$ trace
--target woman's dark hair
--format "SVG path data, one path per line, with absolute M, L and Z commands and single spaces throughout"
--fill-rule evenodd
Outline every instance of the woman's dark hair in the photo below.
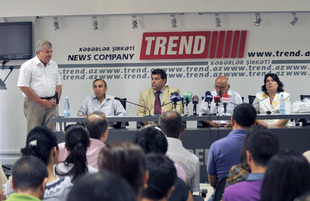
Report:
M 283 87 L 284 87 L 283 83 L 282 83 L 277 75 L 278 74 L 270 73 L 269 73 L 265 75 L 264 80 L 264 85 L 262 87 L 262 91 L 266 93 L 267 95 L 268 93 L 266 88 L 267 78 L 270 77 L 275 81 L 278 83 L 278 87 L 277 92 L 280 93 L 278 92 L 282 92 L 284 91 Z
M 293 150 L 284 150 L 272 157 L 268 164 L 261 190 L 261 201 L 291 201 L 295 198 L 301 195 L 310 189 L 310 166 L 307 160 L 299 153 Z
M 162 154 L 150 153 L 146 155 L 146 162 L 147 168 L 149 172 L 149 178 L 147 183 L 148 185 L 147 189 L 143 192 L 143 197 L 145 197 L 149 199 L 158 200 L 162 199 L 166 196 L 168 192 L 175 183 L 177 178 L 176 170 L 173 162 L 166 156 Z
M 67 176 L 72 175 L 72 182 L 79 176 L 87 172 L 88 172 L 87 163 L 86 152 L 90 141 L 89 140 L 89 135 L 88 131 L 82 126 L 80 125 L 76 125 L 71 127 L 66 130 L 65 145 L 67 146 L 69 153 L 68 157 L 65 159 L 64 164 L 66 166 L 70 165 L 68 164 L 73 164 L 73 166 L 70 170 L 69 172 L 63 174 L 58 172 L 56 167 L 54 172 L 58 175 L 63 176 Z
M 251 126 L 248 130 L 247 135 L 246 135 L 244 140 L 243 143 L 241 154 L 240 160 L 241 164 L 241 167 L 249 172 L 250 172 L 250 168 L 247 162 L 246 151 L 246 146 L 247 140 L 251 134 L 257 131 L 257 130 L 268 129 L 265 126 L 261 125 L 254 125 L 256 126 Z
M 99 155 L 99 170 L 108 170 L 126 179 L 132 186 L 137 193 L 140 191 L 145 173 L 146 169 L 145 156 L 143 151 L 139 146 L 134 144 L 130 142 L 112 142 L 103 147 Z
M 142 128 L 133 138 L 133 142 L 139 145 L 143 150 L 145 154 L 152 152 L 166 154 L 168 147 L 168 143 L 164 133 L 163 132 L 159 127 L 158 125 L 154 124 L 152 125 L 148 124 L 148 125 Z
M 38 127 L 33 128 L 29 133 L 26 140 L 26 146 L 20 150 L 23 156 L 30 156 L 28 155 L 34 156 L 42 160 L 47 167 L 48 163 L 49 165 L 50 159 L 51 150 L 55 147 L 58 149 L 57 139 L 55 135 L 52 130 L 46 127 L 42 126 L 38 126 Z

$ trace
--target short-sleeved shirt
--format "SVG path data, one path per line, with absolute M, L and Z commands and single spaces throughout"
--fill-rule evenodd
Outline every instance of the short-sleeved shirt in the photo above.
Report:
M 228 175 L 229 171 L 232 166 L 240 163 L 240 159 L 243 142 L 246 135 L 247 131 L 246 129 L 238 129 L 231 131 L 227 137 L 226 135 L 226 137 L 216 141 L 211 145 L 209 153 L 207 167 L 207 171 L 209 175 L 214 175 L 216 176 L 218 181 L 223 177 Z
M 57 64 L 54 61 L 50 60 L 50 62 L 45 67 L 43 63 L 39 60 L 37 56 L 27 61 L 21 65 L 20 72 L 17 85 L 19 87 L 28 87 L 32 88 L 35 93 L 41 98 L 54 96 L 55 95 L 56 87 L 57 85 L 61 85 L 61 81 L 59 73 Z M 23 95 L 26 97 L 25 93 Z
M 106 94 L 106 96 L 105 100 L 101 103 L 100 102 L 95 95 L 93 95 L 89 96 L 84 99 L 80 108 L 77 114 L 79 116 L 84 115 L 88 115 L 95 111 L 99 111 L 103 112 L 106 116 L 126 116 L 126 111 L 122 105 L 119 100 L 115 100 L 114 97 L 108 94 Z

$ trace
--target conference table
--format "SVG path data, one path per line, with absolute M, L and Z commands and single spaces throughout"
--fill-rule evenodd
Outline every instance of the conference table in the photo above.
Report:
M 197 122 L 208 120 L 230 120 L 231 116 L 225 116 L 208 115 L 204 116 L 182 116 L 182 120 L 186 123 L 187 127 L 180 137 L 184 147 L 198 156 L 201 165 L 200 172 L 201 183 L 207 182 L 207 175 L 206 168 L 208 157 L 209 149 L 212 143 L 228 135 L 232 129 L 223 127 L 217 128 L 203 128 L 195 126 L 189 126 L 192 125 L 197 125 Z M 300 152 L 303 152 L 310 149 L 310 126 L 302 125 L 304 126 L 284 127 L 270 128 L 275 135 L 280 139 L 280 149 L 294 149 Z M 119 129 L 110 129 L 107 143 L 114 141 L 131 141 L 133 137 L 139 130 L 137 127 L 129 128 L 125 126 Z M 64 141 L 65 136 L 63 130 L 67 124 L 72 124 L 85 121 L 85 117 L 78 117 L 68 118 L 59 117 L 55 118 L 51 118 L 50 121 L 58 123 L 59 130 L 55 132 L 59 142 Z M 300 119 L 310 119 L 310 113 L 297 113 L 299 114 L 275 115 L 258 115 L 256 119 L 291 119 L 298 123 Z M 127 122 L 158 121 L 158 116 L 146 116 L 144 117 L 108 117 L 109 122 L 122 122 L 123 125 Z

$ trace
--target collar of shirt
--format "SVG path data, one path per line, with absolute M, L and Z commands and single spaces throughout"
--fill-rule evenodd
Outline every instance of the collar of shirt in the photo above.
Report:
M 249 181 L 254 181 L 263 180 L 264 178 L 265 173 L 250 173 L 247 178 L 246 180 Z
M 43 67 L 45 67 L 43 63 L 39 60 L 40 59 L 36 56 L 35 58 L 36 66 Z M 50 60 L 49 63 L 48 62 L 46 66 L 48 66 L 50 64 Z
M 159 91 L 161 91 L 160 95 L 162 95 L 164 91 L 166 85 Z M 154 90 L 154 93 L 156 97 L 156 92 L 158 91 Z
M 240 135 L 246 135 L 248 131 L 249 130 L 243 129 L 236 129 L 232 131 L 231 131 L 228 136 L 235 135 L 237 134 L 238 135 L 242 134 Z
M 113 96 L 109 95 L 107 94 L 106 92 L 105 97 L 104 101 L 100 104 L 106 103 L 106 102 L 111 100 L 114 99 Z M 92 99 L 95 99 L 99 101 L 96 96 L 97 95 L 92 95 Z

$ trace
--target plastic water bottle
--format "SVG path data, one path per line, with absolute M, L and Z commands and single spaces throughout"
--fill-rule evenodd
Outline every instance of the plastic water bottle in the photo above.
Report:
M 64 118 L 70 118 L 70 109 L 69 98 L 67 97 L 65 98 L 64 113 Z
M 280 114 L 283 115 L 285 114 L 285 100 L 283 94 L 281 94 L 280 103 Z

